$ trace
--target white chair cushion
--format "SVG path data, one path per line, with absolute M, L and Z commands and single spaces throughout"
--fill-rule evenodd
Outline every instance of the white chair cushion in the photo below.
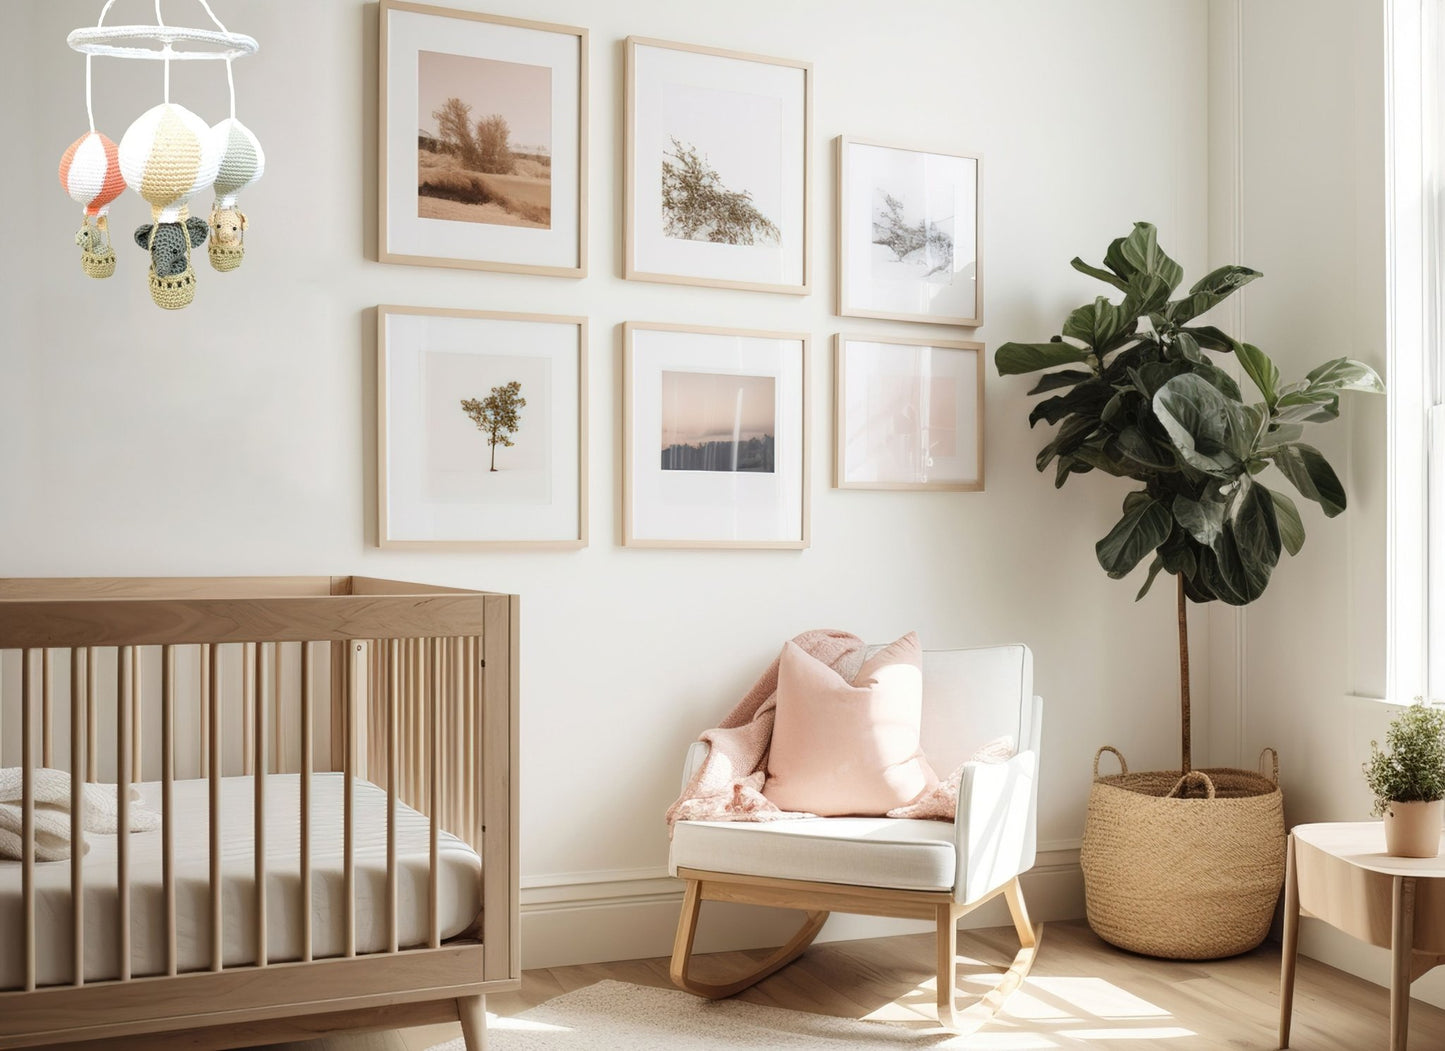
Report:
M 675 825 L 670 854 L 670 870 L 673 875 L 681 868 L 778 878 L 906 890 L 952 891 L 957 859 L 954 824 L 937 821 L 855 817 L 784 820 L 765 823 L 681 821 Z

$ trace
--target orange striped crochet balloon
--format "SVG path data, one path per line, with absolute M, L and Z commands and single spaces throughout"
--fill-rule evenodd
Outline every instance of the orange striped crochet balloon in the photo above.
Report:
M 126 185 L 121 173 L 116 143 L 103 134 L 90 131 L 76 140 L 66 149 L 60 160 L 58 172 L 60 183 L 72 199 L 84 207 L 86 216 L 93 217 L 108 213 L 109 206 L 124 189 Z

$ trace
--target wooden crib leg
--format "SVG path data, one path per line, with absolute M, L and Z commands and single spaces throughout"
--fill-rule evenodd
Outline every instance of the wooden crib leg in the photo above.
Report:
M 456 1004 L 462 1028 L 466 1051 L 486 1051 L 486 1025 L 485 996 L 457 998 Z

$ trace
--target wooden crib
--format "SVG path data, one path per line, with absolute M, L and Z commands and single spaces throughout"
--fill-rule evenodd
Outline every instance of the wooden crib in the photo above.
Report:
M 0 1048 L 55 1044 L 116 1048 L 225 1048 L 353 1030 L 461 1021 L 469 1051 L 484 1046 L 485 993 L 518 988 L 517 743 L 517 597 L 357 577 L 0 579 L 0 767 L 22 768 L 20 860 L 0 860 Z M 80 812 L 89 783 L 114 784 L 120 828 L 151 811 L 161 814 L 157 830 L 104 835 L 74 827 L 70 860 L 36 861 L 36 816 L 35 784 L 42 768 L 71 770 L 69 812 Z

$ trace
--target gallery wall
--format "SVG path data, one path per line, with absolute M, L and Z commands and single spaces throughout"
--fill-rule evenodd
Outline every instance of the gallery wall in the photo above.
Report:
M 915 628 L 932 648 L 1020 640 L 1032 646 L 1046 711 L 1040 804 L 1041 877 L 1051 916 L 1080 913 L 1077 852 L 1093 749 L 1111 742 L 1141 769 L 1177 763 L 1176 652 L 1170 588 L 1133 603 L 1138 581 L 1110 582 L 1094 563 L 1093 544 L 1116 521 L 1124 485 L 1090 476 L 1057 491 L 1032 465 L 1044 432 L 1028 430 L 1028 379 L 986 378 L 986 491 L 977 494 L 832 491 L 831 337 L 835 332 L 968 339 L 966 330 L 834 317 L 834 136 L 842 135 L 983 154 L 984 342 L 1043 339 L 1101 287 L 1067 268 L 1072 255 L 1094 259 L 1136 219 L 1149 219 L 1192 278 L 1208 263 L 1207 3 L 1140 0 L 876 3 L 871 0 L 739 0 L 722 8 L 648 0 L 455 0 L 468 8 L 591 28 L 589 277 L 579 281 L 376 263 L 376 6 L 357 2 L 221 0 L 213 5 L 230 27 L 257 37 L 262 53 L 236 63 L 239 114 L 267 149 L 267 175 L 244 198 L 251 221 L 245 266 L 224 278 L 201 266 L 196 304 L 179 314 L 158 311 L 147 296 L 144 253 L 124 235 L 146 212 L 132 194 L 116 205 L 118 273 L 103 283 L 82 276 L 72 238 L 79 216 L 54 179 L 60 151 L 85 128 L 82 59 L 64 46 L 68 30 L 95 21 L 100 0 L 36 0 L 0 6 L 0 185 L 9 247 L 0 263 L 0 575 L 361 573 L 515 592 L 522 596 L 521 864 L 527 965 L 664 952 L 680 895 L 665 875 L 664 809 L 675 795 L 685 743 L 723 715 L 790 635 L 817 626 L 839 627 L 882 642 Z M 577 552 L 444 553 L 381 551 L 375 545 L 374 308 L 378 303 L 588 315 L 591 546 Z M 815 64 L 813 294 L 808 298 L 625 282 L 620 277 L 622 41 L 629 33 L 812 60 Z M 812 546 L 802 552 L 634 550 L 618 546 L 619 326 L 629 319 L 811 332 Z M 97 125 L 114 137 L 161 96 L 159 65 L 108 61 L 96 63 Z M 172 96 L 213 121 L 225 111 L 221 67 L 191 62 L 172 69 Z M 710 946 L 767 938 L 758 925 L 703 932 Z M 1209 640 L 1201 617 L 1194 634 L 1197 675 L 1207 681 Z M 147 21 L 150 3 L 120 0 L 111 20 Z M 171 20 L 203 16 L 173 0 Z

